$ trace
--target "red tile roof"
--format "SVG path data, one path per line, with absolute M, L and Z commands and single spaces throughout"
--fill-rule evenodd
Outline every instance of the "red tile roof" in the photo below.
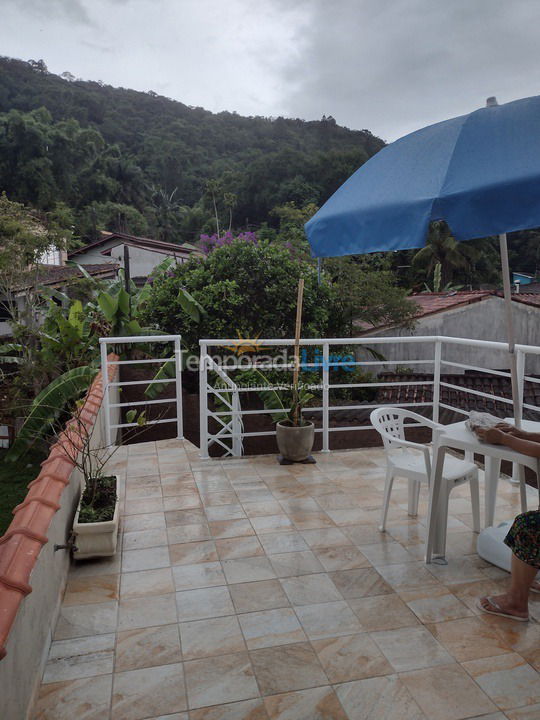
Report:
M 48 541 L 47 533 L 54 515 L 60 507 L 60 499 L 65 486 L 69 484 L 74 464 L 69 458 L 74 456 L 74 452 L 64 450 L 63 445 L 68 442 L 73 448 L 78 443 L 74 435 L 66 429 L 51 448 L 48 458 L 42 464 L 42 468 L 37 478 L 30 483 L 28 493 L 24 501 L 13 510 L 14 518 L 6 532 L 0 539 L 0 660 L 6 655 L 5 644 L 23 598 L 32 591 L 29 580 L 42 547 Z M 88 427 L 95 422 L 103 399 L 103 384 L 100 372 L 90 387 L 80 414 L 82 421 L 88 423 Z M 115 364 L 109 367 L 109 381 L 113 381 L 117 368 Z M 110 360 L 118 360 L 117 356 L 110 354 Z

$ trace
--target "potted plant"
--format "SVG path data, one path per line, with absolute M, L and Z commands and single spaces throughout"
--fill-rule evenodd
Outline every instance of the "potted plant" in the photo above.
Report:
M 276 422 L 276 437 L 278 448 L 284 462 L 301 462 L 309 459 L 314 444 L 314 422 L 303 420 L 302 413 L 302 408 L 315 396 L 305 388 L 299 386 L 298 382 L 293 385 L 289 413 L 283 412 L 284 417 Z

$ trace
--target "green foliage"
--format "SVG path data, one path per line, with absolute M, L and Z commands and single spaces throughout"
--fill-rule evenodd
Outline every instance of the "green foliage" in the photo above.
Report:
M 305 281 L 303 323 L 303 337 L 324 336 L 328 331 L 334 300 L 334 292 L 327 282 L 317 285 L 317 273 L 312 264 L 293 257 L 288 249 L 279 244 L 266 242 L 250 243 L 235 240 L 230 244 L 216 249 L 203 261 L 194 259 L 155 280 L 145 310 L 144 319 L 169 333 L 181 333 L 192 350 L 197 351 L 198 339 L 202 337 L 227 338 L 236 337 L 238 332 L 243 338 L 253 338 L 259 335 L 274 338 L 291 337 L 294 333 L 297 286 L 299 277 L 303 276 Z M 187 291 L 192 298 L 207 310 L 200 320 L 186 319 L 182 300 L 178 297 L 181 289 Z
M 324 202 L 355 169 L 383 146 L 383 142 L 366 131 L 351 131 L 328 120 L 306 122 L 297 119 L 246 117 L 227 112 L 215 114 L 150 93 L 137 92 L 74 79 L 70 74 L 58 77 L 37 64 L 0 58 L 0 185 L 15 199 L 49 211 L 59 200 L 73 210 L 76 234 L 93 237 L 100 228 L 148 233 L 165 240 L 192 241 L 201 233 L 216 231 L 216 215 L 221 228 L 259 226 L 268 220 L 271 209 L 292 200 L 300 206 Z
M 33 401 L 24 423 L 15 441 L 6 456 L 6 461 L 15 462 L 21 458 L 37 440 L 45 436 L 50 429 L 51 425 L 67 405 L 77 399 L 88 387 L 97 372 L 97 368 L 86 366 L 72 369 L 54 379 Z

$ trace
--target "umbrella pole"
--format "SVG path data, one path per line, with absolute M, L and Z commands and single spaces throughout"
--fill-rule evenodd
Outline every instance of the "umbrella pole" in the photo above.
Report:
M 507 333 L 507 337 L 509 349 L 512 393 L 514 417 L 516 427 L 521 428 L 521 401 L 517 373 L 517 359 L 515 353 L 515 335 L 512 308 L 512 304 L 510 276 L 506 233 L 499 235 L 503 282 L 504 297 L 506 317 Z

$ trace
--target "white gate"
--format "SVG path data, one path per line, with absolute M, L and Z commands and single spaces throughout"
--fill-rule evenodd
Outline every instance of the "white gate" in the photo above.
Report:
M 114 415 L 118 415 L 121 408 L 162 404 L 176 402 L 176 417 L 146 421 L 145 426 L 167 423 L 177 423 L 177 438 L 183 439 L 181 356 L 181 335 L 158 335 L 154 336 L 136 336 L 100 338 L 101 366 L 104 386 L 103 391 L 103 407 L 105 423 L 105 438 L 108 446 L 113 444 L 113 430 L 138 426 L 137 422 L 129 423 L 114 422 L 111 416 L 114 410 Z M 175 377 L 171 378 L 145 380 L 123 381 L 117 380 L 113 382 L 108 381 L 108 370 L 110 365 L 129 365 L 146 364 L 163 365 L 175 361 Z M 126 360 L 110 361 L 108 357 L 108 345 L 132 344 L 136 343 L 171 343 L 174 347 L 174 356 L 166 358 L 153 358 L 134 360 Z M 133 385 L 169 384 L 174 383 L 176 396 L 163 399 L 145 400 L 130 402 L 111 402 L 110 389 Z

